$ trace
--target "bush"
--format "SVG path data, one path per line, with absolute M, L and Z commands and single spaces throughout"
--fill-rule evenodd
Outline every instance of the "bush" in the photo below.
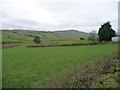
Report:
M 116 82 L 120 83 L 120 73 L 117 72 L 113 74 L 112 77 Z
M 37 44 L 39 44 L 41 41 L 39 36 L 34 36 L 33 42 Z
M 85 38 L 81 37 L 80 40 L 85 40 Z
M 120 85 L 114 80 L 116 79 L 110 78 L 106 81 L 105 80 L 104 86 L 108 88 L 116 88 Z

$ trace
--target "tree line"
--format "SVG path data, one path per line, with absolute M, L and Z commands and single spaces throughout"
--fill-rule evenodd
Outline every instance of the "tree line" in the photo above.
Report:
M 112 37 L 113 37 L 117 34 L 116 33 L 112 28 L 112 26 L 109 21 L 107 22 L 102 25 L 101 26 L 99 29 L 98 34 L 96 32 L 95 30 L 90 32 L 89 40 L 92 40 L 94 44 L 96 38 L 96 34 L 97 35 L 99 36 L 98 40 L 99 38 L 99 42 L 103 42 L 104 40 L 104 42 L 111 41 Z M 33 42 L 37 44 L 39 44 L 41 41 L 40 37 L 38 36 L 34 36 Z M 81 37 L 80 40 L 84 40 L 85 39 Z

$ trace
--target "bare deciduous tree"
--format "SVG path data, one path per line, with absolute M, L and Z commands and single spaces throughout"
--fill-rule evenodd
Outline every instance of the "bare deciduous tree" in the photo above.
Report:
M 98 33 L 94 30 L 90 32 L 89 35 L 89 39 L 93 41 L 93 43 L 95 43 L 95 39 L 97 34 Z

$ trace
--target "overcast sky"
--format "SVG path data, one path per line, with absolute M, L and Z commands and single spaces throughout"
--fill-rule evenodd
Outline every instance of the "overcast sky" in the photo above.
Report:
M 72 29 L 76 29 L 80 31 L 89 32 L 93 30 L 98 30 L 100 27 L 100 25 L 109 20 L 111 23 L 113 27 L 113 29 L 117 31 L 118 23 L 118 1 L 120 0 L 0 0 L 0 28 L 15 29 L 15 28 L 26 29 L 31 29 L 43 31 L 52 31 L 61 30 Z

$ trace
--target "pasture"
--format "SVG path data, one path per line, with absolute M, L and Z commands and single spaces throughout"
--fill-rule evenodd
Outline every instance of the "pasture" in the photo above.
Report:
M 54 86 L 54 82 L 57 82 L 57 79 L 59 79 L 67 75 L 68 73 L 73 71 L 76 65 L 80 66 L 78 67 L 83 67 L 88 64 L 94 63 L 99 60 L 105 56 L 110 55 L 114 52 L 117 52 L 118 47 L 117 44 L 107 44 L 103 45 L 99 45 L 83 46 L 79 46 L 61 47 L 50 47 L 32 48 L 28 48 L 24 45 L 25 46 L 20 46 L 11 48 L 7 48 L 3 49 L 3 65 L 2 63 L 3 69 L 3 88 L 16 88 L 20 87 L 21 88 L 25 87 L 29 88 L 45 87 L 50 87 Z
M 40 36 L 41 40 L 44 41 L 56 40 L 63 39 L 79 39 L 81 37 L 85 38 L 86 39 L 87 39 L 89 34 L 84 32 L 80 32 L 75 30 L 59 31 L 50 32 L 38 31 L 21 30 L 3 30 L 2 33 L 2 42 L 32 42 L 34 36 L 36 35 Z
M 92 41 L 89 40 L 78 40 L 78 39 L 73 39 L 73 40 L 54 40 L 54 41 L 47 41 L 47 42 L 45 42 L 46 43 L 49 45 L 49 44 L 56 44 L 56 45 L 65 45 L 65 44 L 87 44 L 87 43 L 91 43 Z M 43 42 L 44 43 L 44 42 Z

